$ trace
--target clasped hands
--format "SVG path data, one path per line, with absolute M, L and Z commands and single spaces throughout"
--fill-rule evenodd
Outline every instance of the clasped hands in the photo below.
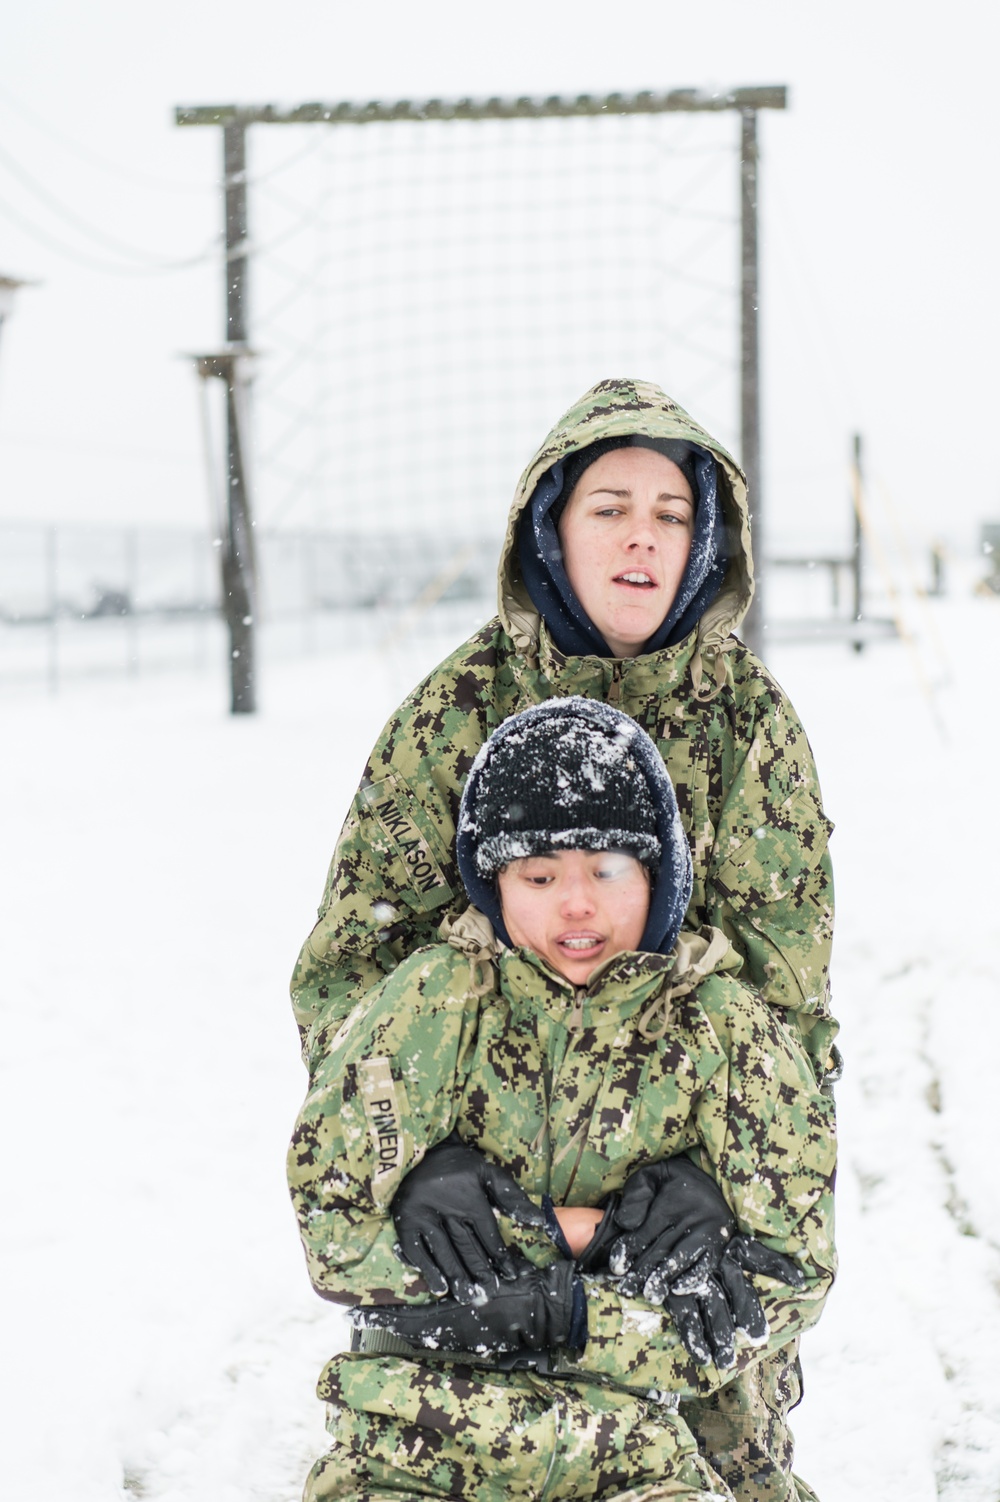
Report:
M 527 1227 L 545 1228 L 545 1215 L 508 1172 L 454 1135 L 430 1150 L 405 1179 L 390 1204 L 402 1259 L 420 1271 L 438 1304 L 363 1311 L 365 1324 L 387 1328 L 417 1346 L 488 1352 L 541 1351 L 584 1341 L 586 1326 L 581 1273 L 610 1273 L 624 1295 L 665 1305 L 689 1354 L 700 1364 L 733 1365 L 737 1330 L 762 1343 L 769 1328 L 749 1274 L 760 1273 L 797 1287 L 805 1280 L 794 1261 L 741 1234 L 716 1182 L 683 1155 L 641 1167 L 598 1211 L 556 1210 L 576 1262 L 567 1259 L 541 1270 L 514 1253 L 501 1238 L 494 1210 Z

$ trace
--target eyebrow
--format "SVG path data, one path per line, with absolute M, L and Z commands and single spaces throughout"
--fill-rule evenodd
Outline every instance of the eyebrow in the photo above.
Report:
M 617 489 L 606 486 L 600 486 L 588 493 L 588 497 L 600 494 L 607 494 L 620 499 L 632 498 L 633 493 L 630 488 Z M 657 501 L 674 500 L 685 502 L 693 507 L 694 503 L 690 498 L 679 493 L 665 491 L 658 494 Z

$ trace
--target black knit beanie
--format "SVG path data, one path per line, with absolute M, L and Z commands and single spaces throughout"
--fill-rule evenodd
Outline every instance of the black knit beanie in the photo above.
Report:
M 673 789 L 660 754 L 644 730 L 628 716 L 601 701 L 574 697 L 547 701 L 505 721 L 480 750 L 463 791 L 456 842 L 459 867 L 471 900 L 489 917 L 500 937 L 507 943 L 496 884 L 497 873 L 512 860 L 557 850 L 621 850 L 634 856 L 654 872 L 649 917 L 641 948 L 656 950 L 673 946 L 691 895 L 691 858 L 679 819 Z
M 644 774 L 628 749 L 636 722 L 626 720 L 622 726 L 598 727 L 587 717 L 562 709 L 563 701 L 550 701 L 544 713 L 519 717 L 521 722 L 497 739 L 479 771 L 475 817 L 475 863 L 480 874 L 490 879 L 514 859 L 567 848 L 597 851 L 620 849 L 655 868 L 661 851 L 656 832 L 656 814 Z

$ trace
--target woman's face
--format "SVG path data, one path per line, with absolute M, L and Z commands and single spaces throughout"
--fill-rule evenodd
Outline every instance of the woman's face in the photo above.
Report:
M 575 985 L 584 985 L 595 967 L 622 951 L 637 949 L 645 929 L 650 903 L 650 879 L 644 867 L 633 856 L 620 852 L 569 850 L 549 853 L 513 861 L 499 874 L 498 885 L 504 922 L 513 943 L 530 949 Z
M 689 483 L 678 466 L 658 452 L 638 446 L 612 450 L 589 466 L 573 489 L 557 527 L 566 571 L 576 596 L 616 657 L 634 656 L 661 625 L 673 603 L 689 557 L 693 532 L 694 502 Z

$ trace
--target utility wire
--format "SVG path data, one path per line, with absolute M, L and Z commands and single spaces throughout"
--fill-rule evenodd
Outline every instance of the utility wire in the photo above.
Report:
M 163 191 L 202 195 L 215 194 L 214 186 L 201 183 L 183 183 L 175 180 L 163 179 L 134 171 L 89 150 L 54 128 L 48 120 L 31 109 L 4 89 L 0 89 L 0 99 L 33 125 L 36 129 L 79 159 L 88 163 L 111 175 L 157 192 Z
M 68 246 L 28 220 L 0 197 L 0 213 L 5 215 L 22 230 L 39 243 L 68 260 L 86 269 L 105 274 L 120 276 L 144 276 L 152 273 L 133 267 L 118 266 L 95 258 Z
M 195 258 L 186 258 L 182 260 L 157 260 L 144 250 L 139 250 L 118 240 L 91 226 L 38 184 L 4 149 L 0 146 L 0 162 L 23 187 L 52 212 L 99 245 L 110 250 L 115 254 L 127 256 L 134 260 L 145 262 L 147 267 L 158 271 L 180 269 L 205 259 L 204 253 Z
M 195 461 L 195 456 L 186 452 L 98 442 L 71 438 L 65 439 L 43 434 L 17 434 L 5 431 L 2 435 L 4 445 L 14 447 L 41 448 L 48 451 L 70 453 L 82 453 L 140 459 L 162 463 L 188 465 Z
M 301 160 L 319 152 L 323 143 L 322 132 L 317 132 L 315 136 L 304 146 L 297 149 L 288 156 L 259 173 L 246 176 L 247 187 L 258 187 L 267 182 Z
M 39 131 L 71 154 L 110 175 L 156 192 L 168 192 L 204 196 L 217 194 L 216 186 L 203 183 L 183 182 L 139 172 L 83 147 L 79 143 L 52 127 L 50 122 L 10 94 L 8 90 L 0 88 L 0 99 L 33 125 Z M 297 148 L 285 158 L 258 175 L 247 176 L 247 186 L 252 187 L 267 181 L 301 159 L 307 157 L 317 151 L 318 132 L 306 145 Z
M 86 269 L 102 274 L 123 277 L 147 277 L 171 274 L 214 259 L 218 252 L 214 247 L 186 262 L 179 262 L 151 268 L 117 265 L 98 259 L 67 245 L 37 226 L 0 197 L 0 214 L 4 214 L 32 238 L 69 261 Z

